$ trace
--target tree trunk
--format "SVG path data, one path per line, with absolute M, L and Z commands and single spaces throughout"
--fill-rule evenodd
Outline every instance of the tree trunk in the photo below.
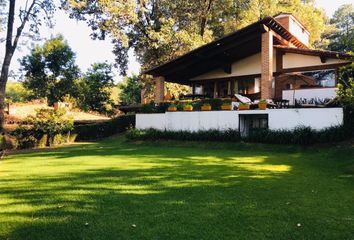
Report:
M 13 27 L 14 21 L 15 4 L 15 0 L 10 0 L 9 5 L 8 21 L 7 26 L 6 44 L 5 55 L 1 71 L 0 80 L 0 132 L 4 132 L 5 114 L 4 112 L 5 108 L 5 94 L 6 86 L 8 78 L 10 64 L 12 59 L 15 48 L 12 44 Z
M 203 38 L 204 35 L 207 22 L 208 18 L 208 13 L 209 15 L 212 5 L 212 1 L 214 0 L 209 0 L 207 3 L 207 0 L 205 0 L 204 3 L 208 5 L 206 6 L 205 10 L 202 13 L 200 27 L 200 34 Z

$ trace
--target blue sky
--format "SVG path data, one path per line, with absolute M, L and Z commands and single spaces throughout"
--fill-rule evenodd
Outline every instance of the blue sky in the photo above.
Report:
M 101 41 L 97 40 L 95 41 L 90 38 L 90 28 L 83 22 L 77 22 L 76 20 L 70 19 L 67 14 L 60 10 L 55 13 L 54 19 L 56 19 L 56 23 L 54 29 L 42 28 L 41 35 L 45 40 L 60 33 L 63 35 L 77 55 L 77 63 L 84 72 L 92 63 L 97 62 L 107 61 L 114 64 L 114 56 L 112 53 L 112 46 L 109 40 Z M 348 3 L 354 4 L 354 0 L 317 0 L 316 2 L 317 6 L 323 8 L 326 12 L 328 16 L 332 16 L 334 12 L 340 5 Z M 27 44 L 19 49 L 14 56 L 11 69 L 15 71 L 20 67 L 17 59 L 28 53 L 32 44 Z M 135 60 L 134 54 L 131 52 L 129 55 L 129 67 L 128 74 L 138 73 L 140 69 L 139 65 Z M 118 82 L 121 78 L 116 72 L 116 79 Z

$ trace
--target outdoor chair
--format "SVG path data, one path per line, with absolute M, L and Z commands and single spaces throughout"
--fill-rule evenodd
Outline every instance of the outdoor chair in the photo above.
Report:
M 248 104 L 250 105 L 250 109 L 256 109 L 258 108 L 258 104 L 260 100 L 250 101 L 252 100 L 247 97 L 239 94 L 235 94 L 236 100 L 237 98 L 239 102 L 243 103 Z M 274 100 L 268 99 L 266 99 L 267 104 L 267 108 L 275 108 L 276 106 L 273 101 Z

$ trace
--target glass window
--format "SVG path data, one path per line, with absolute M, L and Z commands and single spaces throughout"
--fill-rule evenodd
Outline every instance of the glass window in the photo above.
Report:
M 318 86 L 327 87 L 335 87 L 336 82 L 335 77 L 335 71 L 333 70 L 319 70 L 321 71 L 317 71 L 303 72 L 302 74 L 311 78 L 314 79 Z

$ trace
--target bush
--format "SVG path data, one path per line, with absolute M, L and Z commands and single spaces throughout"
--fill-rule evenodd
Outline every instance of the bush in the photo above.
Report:
M 56 110 L 47 108 L 43 108 L 38 110 L 35 116 L 30 116 L 24 121 L 28 124 L 33 126 L 32 129 L 35 133 L 40 135 L 47 134 L 49 138 L 51 138 L 58 134 L 65 134 L 69 132 L 73 129 L 74 124 L 72 118 L 66 116 L 66 110 L 62 108 Z
M 25 148 L 44 147 L 48 145 L 59 144 L 66 142 L 64 138 L 58 136 L 67 136 L 73 128 L 73 119 L 67 117 L 65 109 L 60 109 L 56 110 L 44 108 L 38 110 L 35 116 L 30 116 L 25 119 L 24 123 L 18 126 L 11 134 L 17 138 L 18 142 L 19 148 L 23 149 Z
M 48 139 L 48 135 L 46 134 L 45 134 L 39 138 L 37 145 L 38 148 L 43 148 L 47 146 Z
M 224 131 L 212 130 L 207 130 L 195 132 L 181 131 L 161 131 L 153 129 L 144 130 L 130 129 L 126 135 L 127 138 L 133 140 L 172 140 L 195 141 L 230 141 L 237 142 L 241 140 L 238 130 L 228 130 Z
M 338 126 L 336 127 L 331 127 L 320 131 L 314 130 L 309 127 L 299 127 L 292 130 L 262 130 L 252 131 L 248 137 L 242 138 L 241 137 L 238 130 L 228 130 L 224 131 L 214 130 L 207 130 L 195 132 L 179 131 L 161 131 L 153 129 L 143 130 L 131 129 L 126 135 L 128 139 L 135 140 L 170 140 L 193 141 L 225 141 L 236 142 L 243 141 L 257 143 L 280 144 L 288 144 L 303 145 L 305 146 L 317 143 L 331 143 L 337 141 L 342 141 L 354 136 L 353 133 L 348 131 L 345 126 Z
M 126 131 L 129 127 L 131 127 L 135 125 L 135 115 L 122 115 L 111 120 L 104 122 L 99 123 L 89 124 L 76 125 L 74 129 L 74 134 L 77 134 L 77 140 L 94 140 L 110 136 L 115 134 L 118 133 Z
M 17 149 L 18 147 L 18 142 L 16 138 L 14 136 L 2 134 L 3 135 L 0 135 L 0 146 L 2 150 L 10 150 Z

